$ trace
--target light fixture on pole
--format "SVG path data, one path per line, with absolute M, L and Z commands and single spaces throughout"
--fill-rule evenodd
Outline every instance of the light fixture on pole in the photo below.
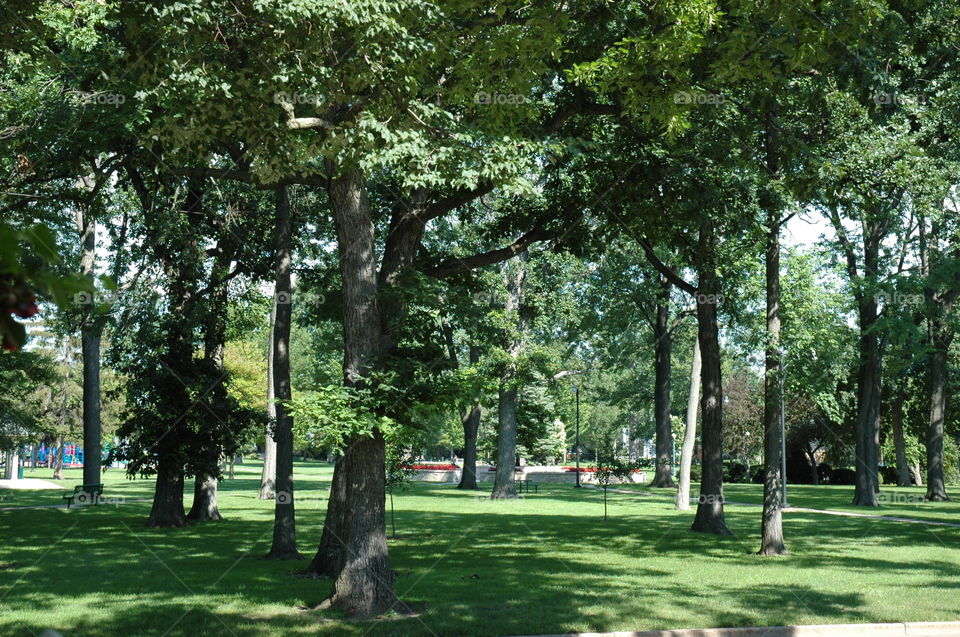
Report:
M 576 399 L 576 430 L 575 447 L 576 469 L 576 478 L 575 487 L 579 488 L 581 487 L 580 464 L 580 394 L 578 385 L 574 385 L 573 389 Z
M 782 350 L 779 362 L 780 390 L 780 414 L 781 454 L 781 485 L 782 491 L 781 504 L 781 508 L 785 508 L 789 507 L 787 499 L 786 447 L 785 430 L 785 373 L 784 356 Z

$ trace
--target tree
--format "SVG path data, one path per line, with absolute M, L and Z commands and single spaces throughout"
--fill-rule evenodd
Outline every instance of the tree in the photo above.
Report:
M 677 495 L 676 496 L 675 505 L 678 510 L 689 510 L 690 490 L 690 473 L 696 436 L 697 411 L 699 399 L 701 378 L 701 359 L 699 341 L 695 339 L 694 343 L 690 377 L 690 386 L 684 433 L 682 443 Z
M 276 497 L 274 531 L 272 545 L 267 557 L 275 559 L 303 559 L 296 547 L 294 490 L 293 479 L 293 437 L 290 407 L 291 391 L 289 351 L 292 295 L 291 282 L 292 257 L 291 252 L 291 234 L 293 226 L 287 187 L 279 187 L 276 193 L 277 222 L 275 244 L 276 256 L 275 277 L 275 298 L 274 319 L 271 331 L 272 338 L 271 375 L 276 403 L 276 426 L 273 432 L 276 446 Z

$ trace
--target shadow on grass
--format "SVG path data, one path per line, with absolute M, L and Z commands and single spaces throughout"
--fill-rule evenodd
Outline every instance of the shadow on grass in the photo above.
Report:
M 881 571 L 892 579 L 909 572 L 947 588 L 957 588 L 957 565 L 944 559 L 864 553 L 862 544 L 927 551 L 956 547 L 960 533 L 910 525 L 812 515 L 790 516 L 785 527 L 793 556 L 769 561 L 752 555 L 760 516 L 753 509 L 727 512 L 737 537 L 713 537 L 689 532 L 692 513 L 678 513 L 657 504 L 611 498 L 611 519 L 602 521 L 602 493 L 549 487 L 518 502 L 494 502 L 443 486 L 418 485 L 398 498 L 397 522 L 402 538 L 390 543 L 398 593 L 405 602 L 426 606 L 422 617 L 355 623 L 339 621 L 297 608 L 314 606 L 327 595 L 331 583 L 291 576 L 302 564 L 261 561 L 271 542 L 271 503 L 254 500 L 257 479 L 244 477 L 223 484 L 225 521 L 177 529 L 144 529 L 149 503 L 84 509 L 7 512 L 0 520 L 7 529 L 0 561 L 14 566 L 2 572 L 9 586 L 2 591 L 0 634 L 12 623 L 19 634 L 55 626 L 70 636 L 185 635 L 489 635 L 654 628 L 884 620 L 857 589 L 838 590 L 822 572 L 855 579 L 861 574 Z M 301 551 L 310 556 L 321 531 L 323 510 L 300 508 L 297 519 Z M 297 490 L 315 495 L 313 487 Z

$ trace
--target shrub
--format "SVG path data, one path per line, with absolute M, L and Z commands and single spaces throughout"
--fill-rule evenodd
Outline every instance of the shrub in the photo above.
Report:
M 764 484 L 764 469 L 763 465 L 759 465 L 752 470 L 752 477 L 751 481 L 755 484 Z
M 882 466 L 879 470 L 880 477 L 883 484 L 889 484 L 896 485 L 898 480 L 897 471 L 895 466 Z
M 818 475 L 820 483 L 823 484 L 829 483 L 833 469 L 830 464 L 824 463 L 818 464 Z
M 728 483 L 745 483 L 749 481 L 749 469 L 746 464 L 734 461 L 726 463 L 725 462 L 723 480 Z
M 836 468 L 830 474 L 829 484 L 838 485 L 854 485 L 856 476 L 854 469 L 844 468 Z

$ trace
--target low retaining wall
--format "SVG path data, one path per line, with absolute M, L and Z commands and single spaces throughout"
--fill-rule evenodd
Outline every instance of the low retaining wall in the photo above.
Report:
M 514 473 L 516 480 L 540 483 L 576 484 L 576 472 L 565 471 L 557 467 L 527 467 L 522 471 Z M 463 469 L 456 470 L 418 470 L 411 479 L 418 481 L 444 483 L 459 483 Z M 488 465 L 477 466 L 477 482 L 493 482 L 495 474 Z M 637 484 L 647 482 L 646 472 L 632 472 L 627 482 Z M 596 484 L 596 476 L 594 472 L 580 472 L 582 484 Z

